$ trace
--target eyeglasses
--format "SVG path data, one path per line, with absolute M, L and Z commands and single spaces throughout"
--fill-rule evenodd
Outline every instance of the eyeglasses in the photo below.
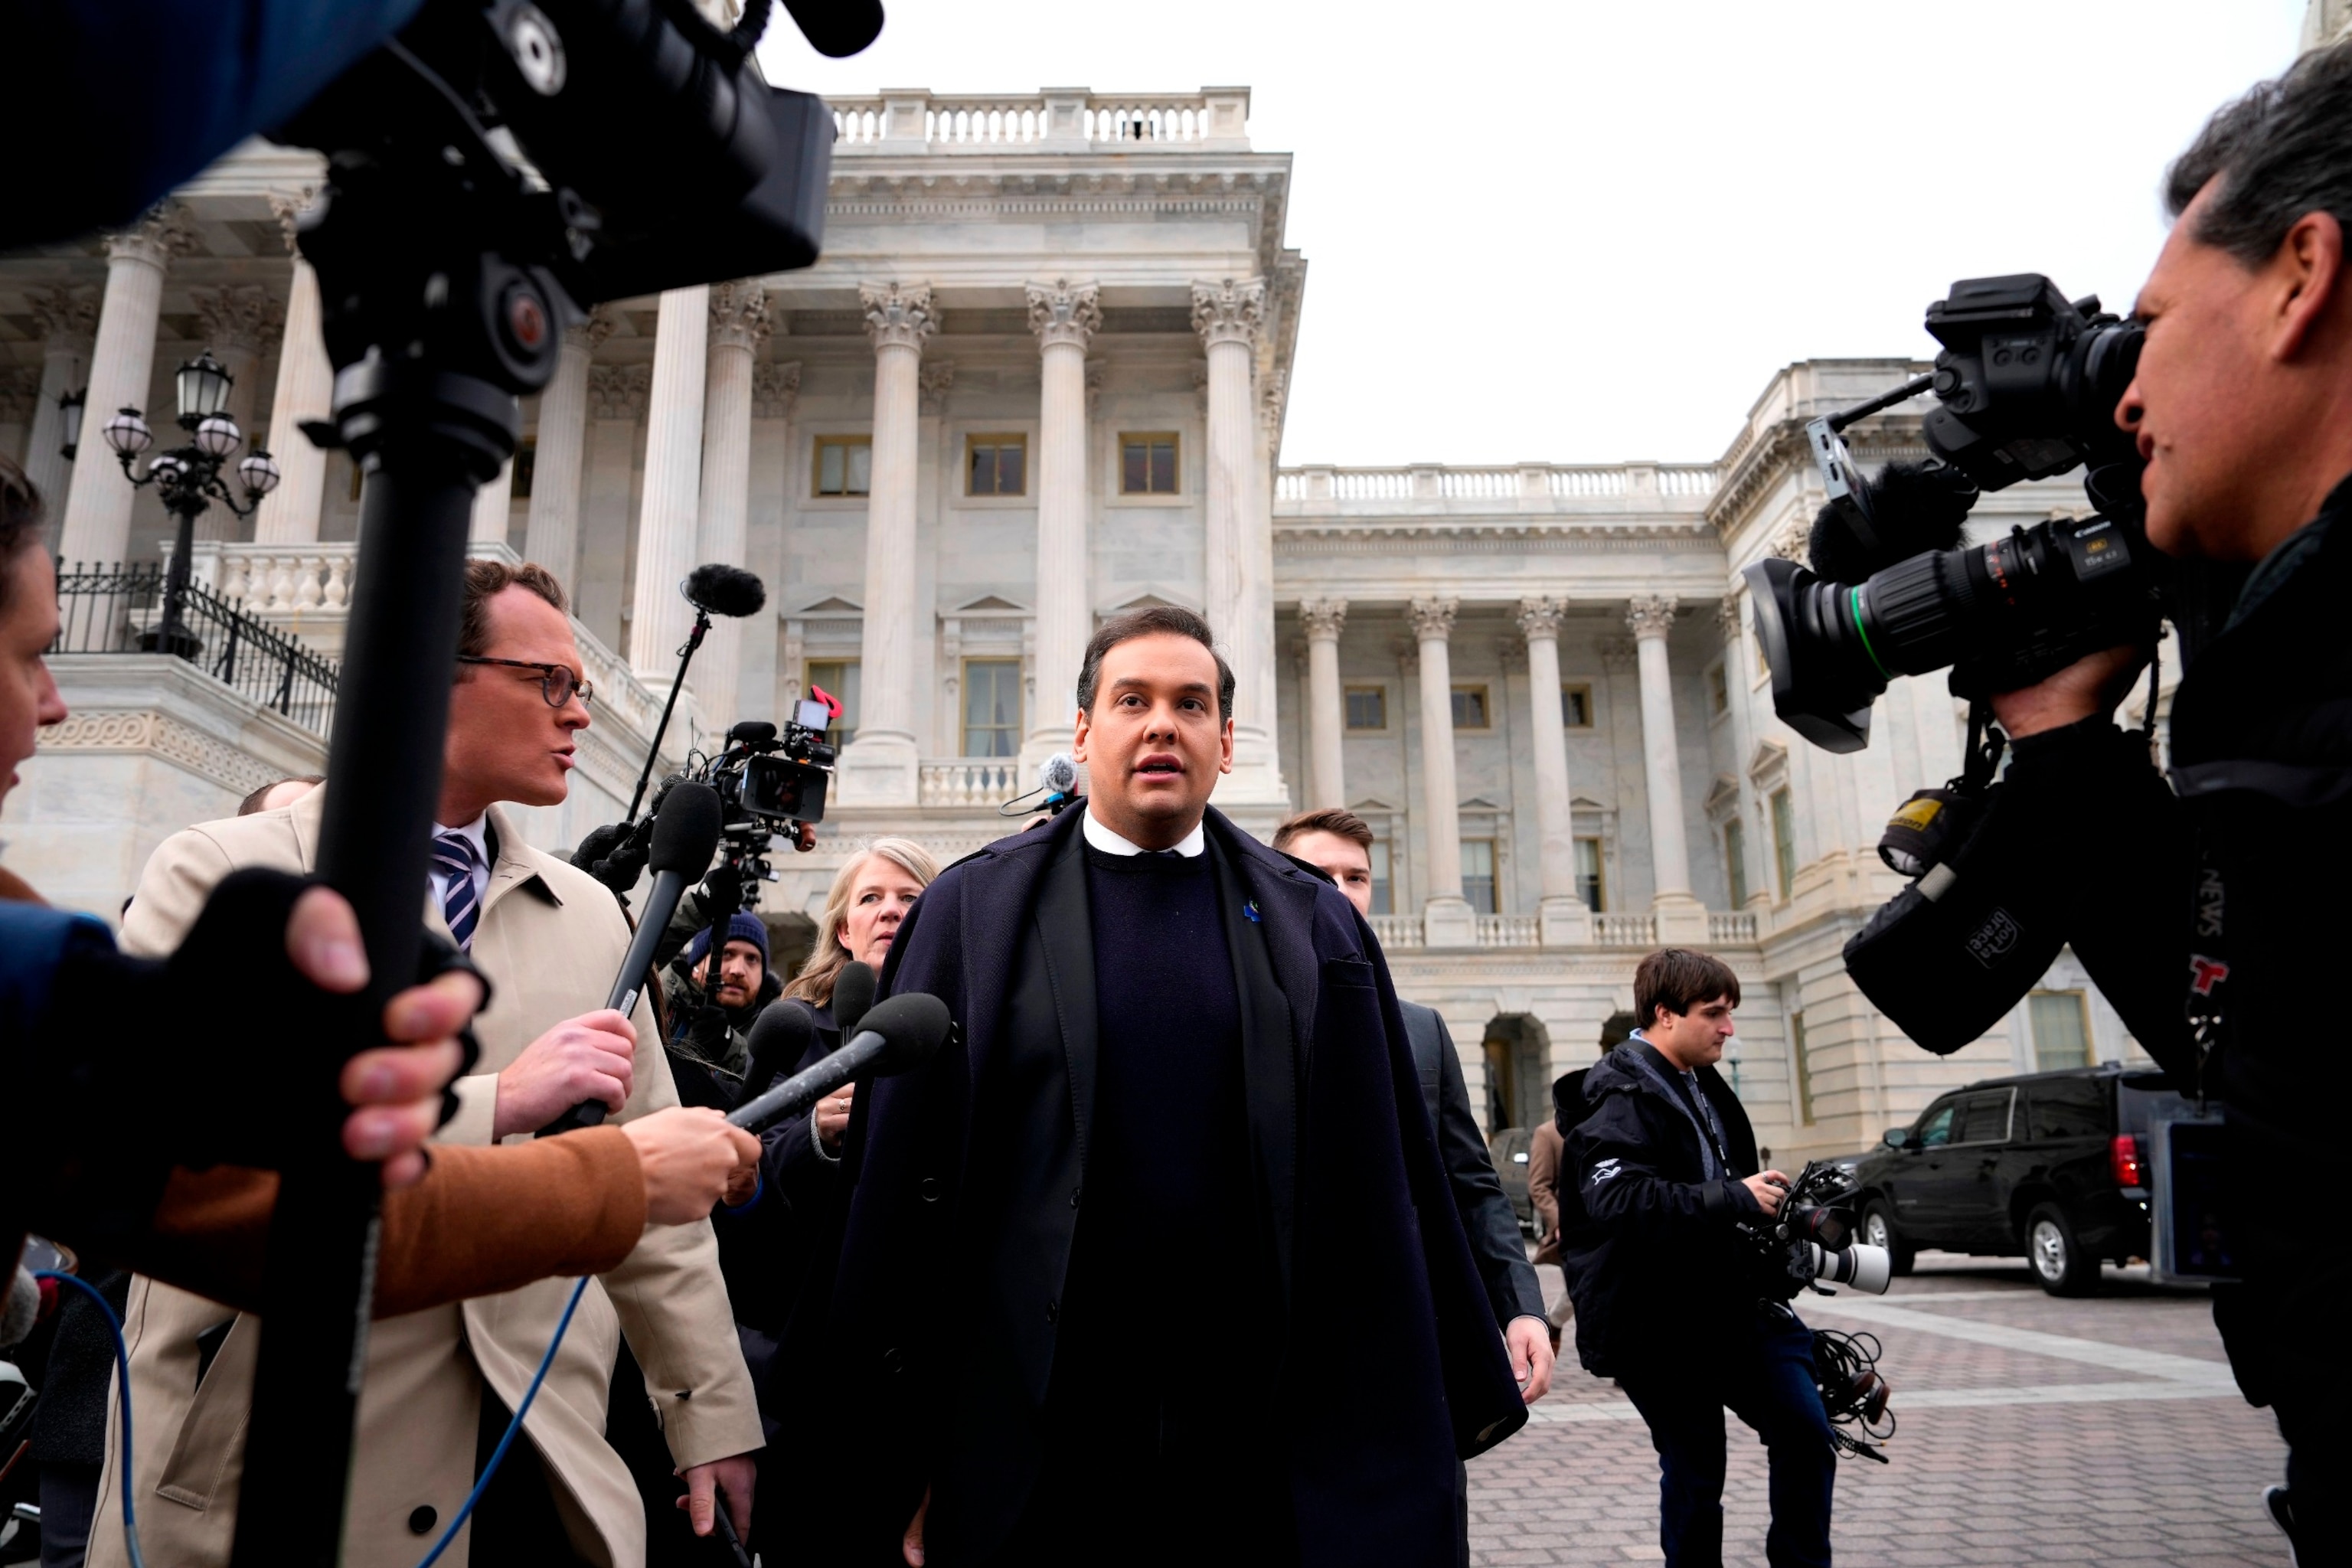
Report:
M 536 670 L 541 673 L 542 695 L 551 708 L 562 709 L 576 695 L 584 706 L 593 699 L 593 684 L 576 676 L 571 668 L 564 665 L 478 656 L 458 655 L 457 661 L 461 664 L 506 667 Z

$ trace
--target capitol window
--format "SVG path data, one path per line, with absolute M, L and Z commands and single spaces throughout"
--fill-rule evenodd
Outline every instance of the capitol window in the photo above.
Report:
M 1798 865 L 1792 797 L 1788 788 L 1783 787 L 1771 792 L 1769 803 L 1775 863 L 1779 879 L 1779 902 L 1786 903 L 1792 896 L 1793 882 Z
M 1176 433 L 1123 433 L 1121 437 L 1121 494 L 1172 495 L 1178 493 L 1178 437 Z
M 1723 661 L 1719 660 L 1709 665 L 1705 671 L 1706 686 L 1710 718 L 1718 718 L 1727 715 L 1730 710 L 1726 667 Z
M 2092 1060 L 2086 996 L 2082 990 L 2034 991 L 2028 995 L 2028 1022 L 2037 1071 L 2043 1071 L 2091 1066 Z
M 1495 842 L 1492 838 L 1468 838 L 1461 841 L 1463 896 L 1475 913 L 1485 915 L 1497 914 Z
M 1563 685 L 1561 691 L 1562 723 L 1567 729 L 1591 729 L 1593 723 L 1591 693 L 1589 684 Z
M 1369 847 L 1371 877 L 1370 914 L 1384 915 L 1392 912 L 1392 889 L 1389 847 L 1387 841 L 1376 839 Z
M 830 728 L 829 738 L 835 746 L 845 745 L 855 739 L 859 710 L 860 665 L 857 659 L 813 659 L 805 664 L 803 691 L 818 687 L 841 703 L 842 712 Z
M 1453 724 L 1454 729 L 1478 731 L 1489 729 L 1491 724 L 1487 687 L 1481 684 L 1454 686 L 1452 690 Z
M 1378 687 L 1349 688 L 1345 693 L 1345 726 L 1349 731 L 1386 731 L 1385 689 Z
M 819 497 L 863 497 L 869 494 L 872 465 L 871 437 L 860 436 L 820 436 L 815 438 L 813 466 L 813 494 Z
M 967 496 L 1025 496 L 1026 437 L 1024 434 L 972 435 L 967 437 Z
M 1021 665 L 1018 659 L 971 659 L 963 661 L 965 705 L 962 756 L 975 758 L 1011 758 L 1019 754 L 1020 685 Z
M 1596 837 L 1580 837 L 1575 839 L 1575 860 L 1578 893 L 1588 910 L 1597 913 L 1607 909 L 1605 880 L 1601 839 Z

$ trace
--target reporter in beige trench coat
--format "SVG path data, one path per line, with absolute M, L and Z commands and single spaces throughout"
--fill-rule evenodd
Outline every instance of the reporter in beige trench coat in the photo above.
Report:
M 648 1228 L 634 1253 L 589 1289 L 526 1422 L 574 1550 L 588 1563 L 634 1568 L 646 1557 L 642 1502 L 626 1467 L 604 1439 L 609 1380 L 623 1331 L 645 1371 L 672 1455 L 682 1470 L 720 1460 L 740 1467 L 721 1478 L 747 1508 L 749 1454 L 763 1440 L 708 1222 Z M 410 1568 L 457 1510 L 473 1482 L 480 1384 L 486 1380 L 510 1410 L 520 1399 L 562 1313 L 571 1282 L 551 1279 L 514 1291 L 377 1321 L 370 1342 L 343 1563 L 350 1568 Z M 215 1568 L 229 1559 L 255 1359 L 255 1321 L 238 1316 L 199 1384 L 197 1336 L 228 1318 L 222 1306 L 140 1278 L 126 1307 L 137 1444 L 134 1476 L 145 1559 L 180 1568 Z M 499 1075 L 552 1027 L 600 1005 L 628 945 L 629 929 L 611 893 L 590 877 L 525 843 L 514 819 L 494 804 L 486 814 L 495 853 L 470 954 L 496 988 L 475 1028 L 483 1050 L 478 1071 L 456 1085 L 462 1109 L 438 1137 L 452 1143 L 488 1143 L 499 1122 Z M 326 789 L 283 809 L 202 826 L 170 837 L 152 858 L 123 924 L 124 946 L 154 953 L 174 947 L 221 877 L 248 865 L 306 872 L 315 866 Z M 563 798 L 572 732 L 585 725 L 579 699 L 551 710 L 533 674 L 492 666 L 454 692 L 448 791 L 457 789 L 468 733 L 515 773 L 515 746 L 543 737 L 562 763 L 525 759 L 506 796 L 547 805 Z M 484 596 L 477 562 L 469 585 L 468 641 L 496 655 L 578 664 L 566 617 L 531 588 L 511 585 Z M 618 1121 L 678 1103 L 649 1006 L 641 999 L 635 1013 L 634 1077 Z M 91 1568 L 127 1564 L 119 1510 L 102 1508 L 90 1542 Z M 112 1400 L 101 1497 L 117 1495 L 121 1453 Z M 442 1561 L 465 1563 L 470 1523 Z M 427 923 L 447 930 L 428 896 Z M 476 624 L 486 596 L 491 626 Z

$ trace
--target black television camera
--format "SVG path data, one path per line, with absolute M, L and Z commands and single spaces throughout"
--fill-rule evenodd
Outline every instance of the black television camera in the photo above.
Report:
M 1856 1240 L 1855 1214 L 1843 1204 L 1853 1191 L 1852 1178 L 1837 1165 L 1817 1161 L 1807 1163 L 1794 1183 L 1785 1185 L 1786 1197 L 1775 1217 L 1740 1222 L 1739 1229 L 1756 1247 L 1766 1293 L 1787 1300 L 1808 1288 L 1826 1294 L 1822 1285 L 1844 1285 L 1869 1294 L 1885 1294 L 1892 1276 L 1891 1257 L 1886 1248 Z
M 2071 303 L 2045 276 L 2027 274 L 1963 280 L 1927 310 L 1927 328 L 1944 345 L 1934 372 L 1856 407 L 1811 422 L 1806 434 L 1830 498 L 1813 529 L 1811 570 L 1778 557 L 1747 566 L 1759 641 L 1771 677 L 1776 714 L 1807 740 L 1834 753 L 1867 744 L 1870 707 L 1894 677 L 1952 667 L 1951 689 L 1969 700 L 2028 685 L 2104 647 L 2154 640 L 2179 574 L 2145 541 L 2136 442 L 2114 424 L 2114 413 L 2135 373 L 2144 329 L 2103 311 L 2095 295 Z M 1981 492 L 2062 472 L 2086 464 L 2085 488 L 2095 516 L 2049 520 L 1981 545 L 1963 546 L 1960 525 Z M 1939 401 L 1923 420 L 1930 463 L 1890 466 L 1873 481 L 1858 475 L 1841 433 L 1859 419 L 1930 390 Z
M 730 858 L 757 865 L 762 879 L 773 879 L 762 858 L 771 835 L 783 833 L 801 853 L 814 848 L 814 824 L 822 819 L 837 750 L 824 738 L 833 715 L 830 703 L 819 699 L 803 700 L 780 734 L 775 724 L 761 721 L 740 721 L 729 731 L 727 748 L 691 774 L 713 785 L 726 808 L 725 836 Z M 735 853 L 738 840 L 757 847 L 740 856 Z

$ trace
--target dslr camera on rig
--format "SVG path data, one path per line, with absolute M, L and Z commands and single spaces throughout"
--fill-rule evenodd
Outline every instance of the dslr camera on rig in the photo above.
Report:
M 1739 1228 L 1757 1249 L 1766 1294 L 1785 1300 L 1808 1289 L 1819 1290 L 1825 1285 L 1843 1285 L 1869 1294 L 1885 1294 L 1892 1278 L 1891 1255 L 1885 1247 L 1856 1240 L 1855 1214 L 1843 1203 L 1852 1193 L 1852 1179 L 1837 1165 L 1818 1161 L 1808 1163 L 1787 1190 L 1778 1215 L 1742 1222 Z
M 1837 753 L 1866 746 L 1871 706 L 1894 678 L 1950 667 L 1952 691 L 1972 700 L 2030 684 L 2102 647 L 2155 639 L 2178 574 L 2146 542 L 2135 441 L 2114 423 L 2114 413 L 2136 370 L 2144 328 L 2104 311 L 2095 295 L 2070 302 L 2047 277 L 2027 274 L 1962 280 L 1927 310 L 1926 326 L 1942 345 L 1934 371 L 1861 405 L 1810 422 L 1806 436 L 1829 495 L 1811 538 L 1811 569 L 1775 557 L 1745 568 L 1777 714 L 1808 742 Z M 2093 516 L 2046 520 L 1978 546 L 1962 543 L 1962 524 L 1981 493 L 2063 472 L 2083 464 Z M 1890 465 L 1871 480 L 1857 472 L 1842 433 L 1858 420 L 1929 391 L 1938 400 L 1923 419 L 1928 463 Z

